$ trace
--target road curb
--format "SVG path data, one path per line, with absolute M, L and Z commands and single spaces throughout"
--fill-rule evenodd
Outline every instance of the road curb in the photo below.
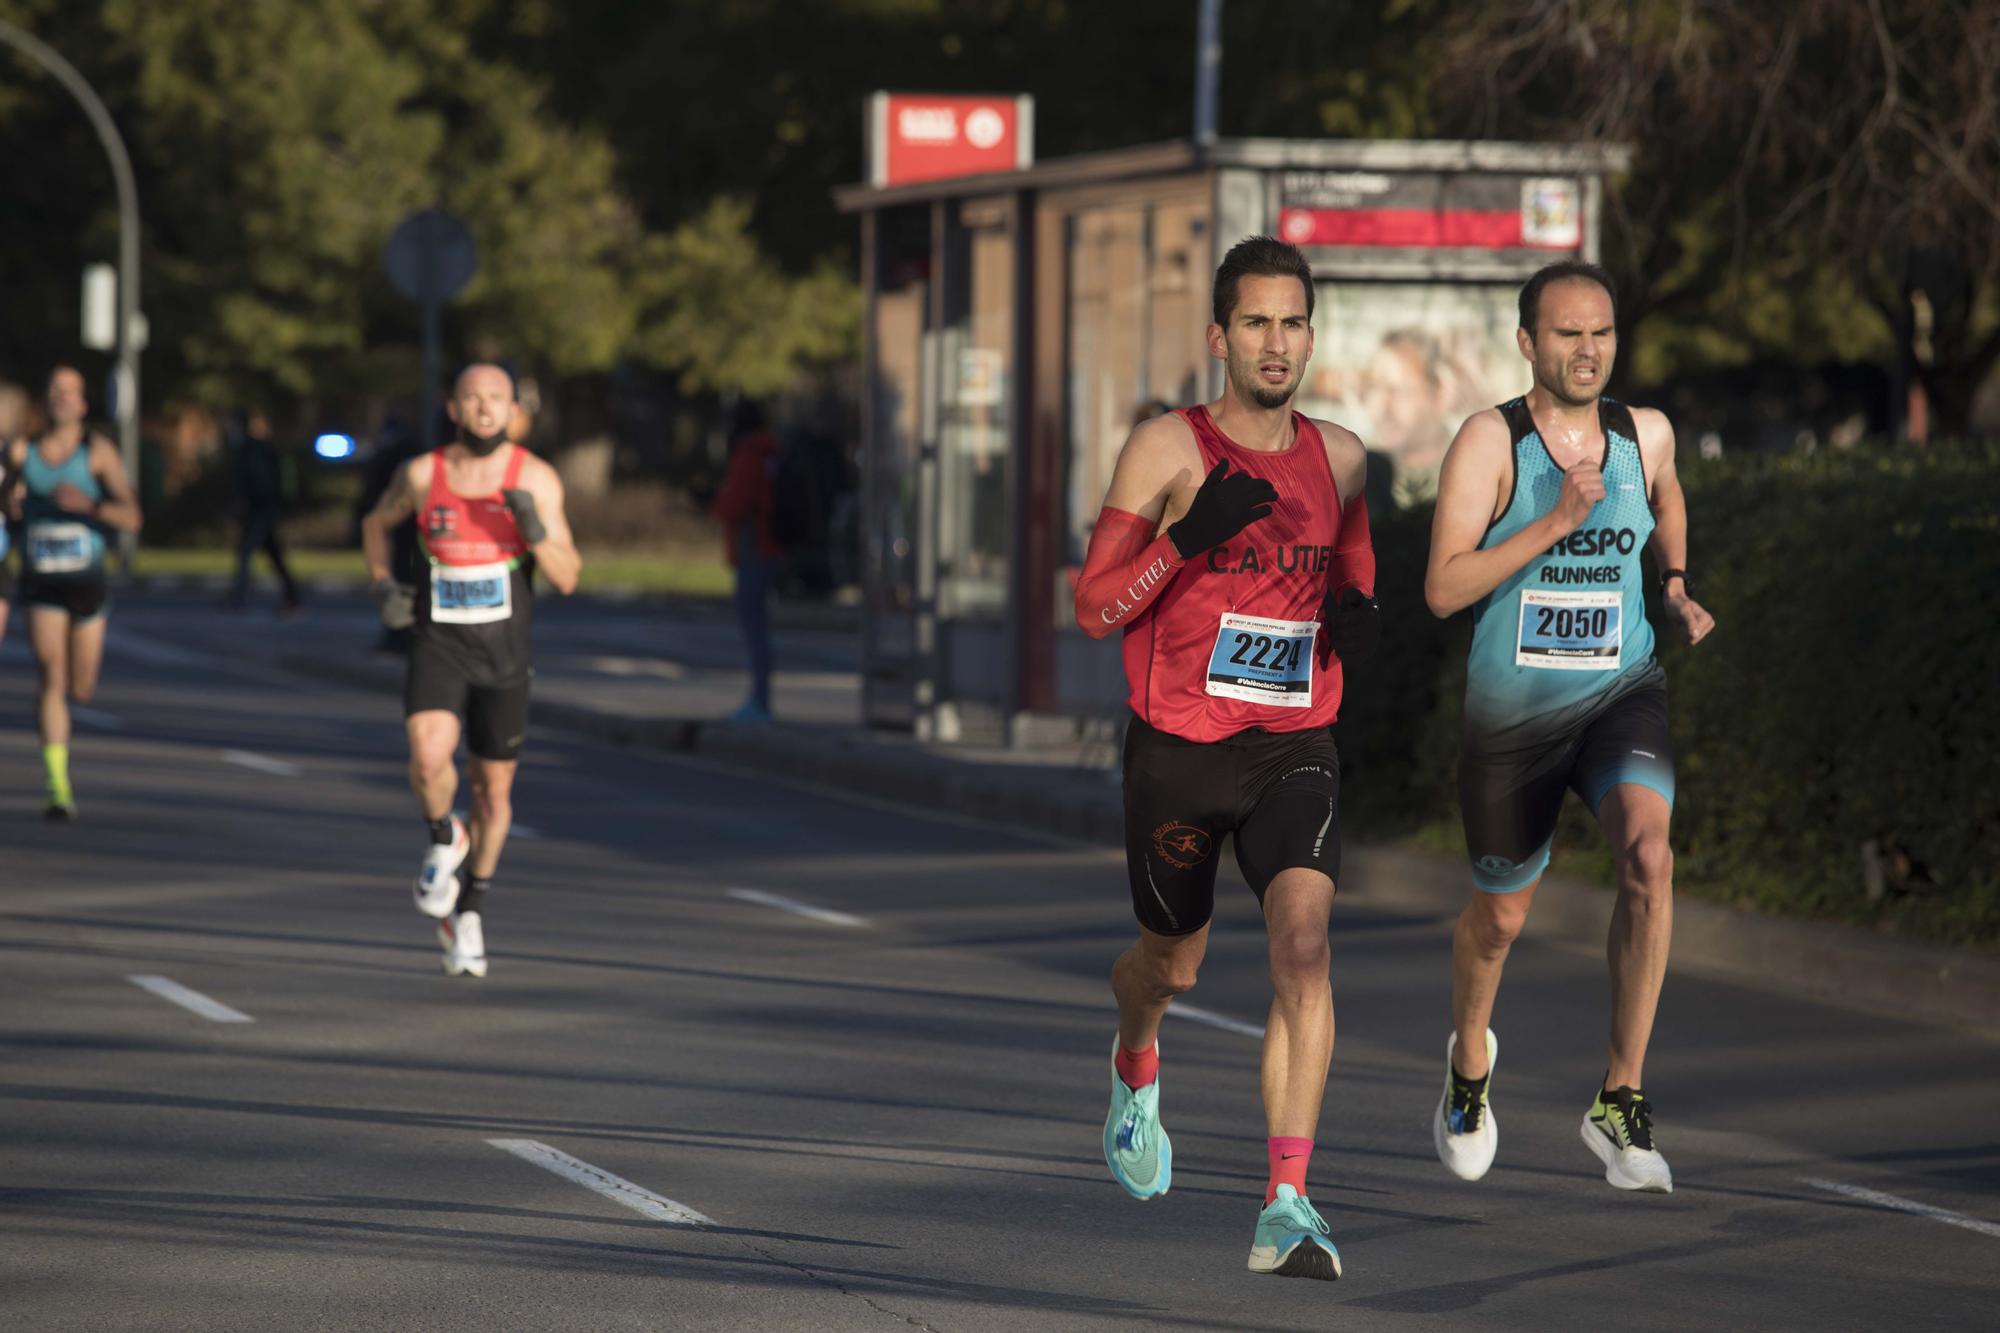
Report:
M 1112 847 L 1124 841 L 1120 788 L 1098 769 L 1035 770 L 1031 784 L 1012 768 L 957 759 L 895 734 L 863 737 L 843 728 L 782 725 L 747 727 L 691 718 L 618 714 L 561 700 L 536 698 L 532 721 L 611 743 L 695 755 L 746 771 L 776 776 L 925 810 L 938 810 Z M 1946 1022 L 2000 1038 L 2000 953 L 1915 943 L 1833 923 L 1791 920 L 1684 897 L 1676 898 L 1672 965 L 1724 979 L 1778 987 L 1857 1007 Z M 1350 843 L 1344 851 L 1343 893 L 1366 906 L 1455 916 L 1471 888 L 1459 858 L 1392 844 Z M 1584 881 L 1548 876 L 1538 889 L 1529 929 L 1534 938 L 1602 947 L 1615 896 Z M 394 659 L 338 660 L 296 654 L 280 656 L 276 665 L 295 674 L 381 692 L 400 693 L 403 669 Z

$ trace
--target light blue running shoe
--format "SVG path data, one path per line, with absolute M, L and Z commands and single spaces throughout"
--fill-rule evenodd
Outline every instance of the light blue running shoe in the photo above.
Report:
M 1103 1134 L 1104 1156 L 1116 1181 L 1132 1196 L 1143 1201 L 1167 1192 L 1171 1182 L 1171 1143 L 1159 1121 L 1159 1078 L 1137 1091 L 1126 1086 L 1113 1067 L 1112 1076 L 1112 1096 Z
M 1251 1272 L 1337 1281 L 1342 1274 L 1341 1262 L 1328 1227 L 1306 1198 L 1300 1196 L 1290 1184 L 1279 1184 L 1275 1199 L 1259 1214 L 1248 1262 Z

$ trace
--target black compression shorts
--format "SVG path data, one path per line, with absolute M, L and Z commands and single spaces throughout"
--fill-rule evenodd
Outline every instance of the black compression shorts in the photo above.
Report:
M 452 655 L 420 632 L 412 638 L 404 695 L 406 717 L 424 711 L 450 711 L 461 719 L 468 750 L 478 758 L 506 762 L 517 759 L 525 738 L 532 672 L 510 682 L 482 684 Z
M 22 575 L 20 583 L 21 599 L 26 606 L 52 608 L 67 612 L 73 623 L 79 624 L 90 621 L 104 614 L 108 608 L 108 580 L 102 577 L 68 578 L 39 577 L 31 573 Z
M 1608 792 L 1623 783 L 1659 792 L 1671 808 L 1675 792 L 1674 758 L 1668 728 L 1668 700 L 1664 682 L 1654 680 L 1620 694 L 1582 715 L 1540 735 L 1532 728 L 1518 729 L 1503 741 L 1466 734 L 1460 757 L 1459 790 L 1468 852 L 1476 885 L 1487 892 L 1510 893 L 1533 883 L 1546 869 L 1561 807 L 1568 790 L 1575 790 L 1595 814 Z
M 1162 935 L 1184 935 L 1200 929 L 1212 917 L 1218 845 L 1224 834 L 1234 834 L 1236 863 L 1261 903 L 1270 884 L 1286 869 L 1310 867 L 1338 882 L 1341 843 L 1337 815 L 1340 764 L 1330 732 L 1324 728 L 1275 733 L 1257 727 L 1214 743 L 1193 742 L 1157 729 L 1135 716 L 1128 725 L 1124 753 L 1124 797 L 1128 875 L 1135 913 L 1142 926 Z

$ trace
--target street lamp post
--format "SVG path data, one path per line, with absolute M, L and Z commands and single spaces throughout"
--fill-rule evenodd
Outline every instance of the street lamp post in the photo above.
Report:
M 135 181 L 126 147 L 107 108 L 87 81 L 65 58 L 45 43 L 9 23 L 0 20 L 0 42 L 14 47 L 52 73 L 82 105 L 110 160 L 120 212 L 118 303 L 114 405 L 122 459 L 135 487 L 139 484 L 138 442 L 140 377 L 137 340 L 140 221 Z M 136 546 L 136 534 L 121 534 L 121 557 L 128 571 Z

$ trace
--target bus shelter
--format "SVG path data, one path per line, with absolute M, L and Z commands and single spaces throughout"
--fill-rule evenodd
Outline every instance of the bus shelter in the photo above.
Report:
M 1238 139 L 1201 147 L 1181 141 L 1051 160 L 1012 170 L 894 186 L 854 185 L 835 192 L 841 209 L 859 215 L 865 312 L 862 420 L 863 708 L 870 725 L 913 728 L 922 739 L 1026 742 L 1118 713 L 1124 690 L 1116 639 L 1095 642 L 1073 627 L 1071 588 L 1120 446 L 1139 417 L 1219 395 L 1222 370 L 1205 345 L 1213 268 L 1227 247 L 1249 234 L 1275 234 L 1303 247 L 1316 274 L 1315 351 L 1297 406 L 1356 429 L 1387 465 L 1379 503 L 1421 504 L 1434 492 L 1437 462 L 1459 419 L 1528 388 L 1527 369 L 1514 344 L 1518 284 L 1549 261 L 1596 257 L 1604 176 L 1626 168 L 1630 150 L 1606 145 Z

